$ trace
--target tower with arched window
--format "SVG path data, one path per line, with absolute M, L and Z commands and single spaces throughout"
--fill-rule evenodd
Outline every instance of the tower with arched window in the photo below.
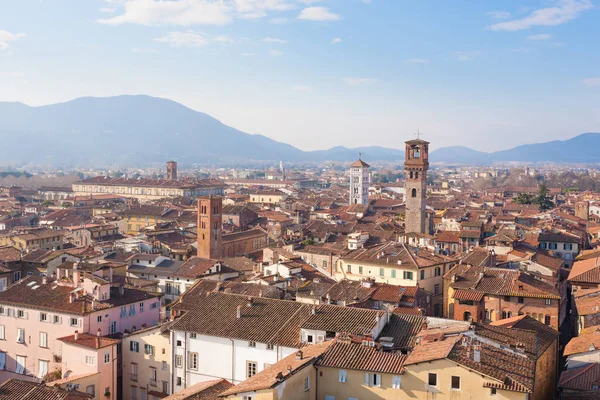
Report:
M 204 259 L 217 259 L 222 257 L 222 198 L 217 196 L 199 197 L 197 204 L 198 217 L 197 234 L 197 256 Z
M 405 229 L 407 233 L 429 233 L 426 211 L 426 189 L 427 173 L 429 165 L 428 158 L 428 150 L 429 142 L 419 139 L 406 141 L 405 164 L 405 184 L 406 194 Z
M 370 165 L 361 160 L 359 155 L 359 159 L 350 165 L 350 189 L 349 204 L 368 204 L 368 192 L 370 181 Z

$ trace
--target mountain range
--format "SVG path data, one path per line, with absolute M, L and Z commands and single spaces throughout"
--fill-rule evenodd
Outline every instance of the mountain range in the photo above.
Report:
M 63 103 L 35 107 L 13 102 L 0 102 L 0 142 L 3 148 L 0 163 L 29 163 L 37 165 L 80 166 L 120 165 L 125 166 L 146 166 L 174 159 L 184 164 L 234 164 L 255 161 L 322 162 L 344 162 L 356 160 L 359 151 L 365 161 L 403 161 L 405 151 L 375 146 L 352 148 L 338 146 L 325 150 L 305 151 L 259 134 L 249 134 L 230 127 L 210 116 L 170 100 L 141 95 L 125 95 L 105 98 L 84 97 Z M 486 164 L 511 161 L 524 162 L 595 163 L 600 161 L 597 150 L 600 146 L 600 133 L 585 133 L 568 140 L 525 145 L 506 150 L 488 153 L 461 146 L 439 148 L 430 154 L 430 162 L 472 164 Z

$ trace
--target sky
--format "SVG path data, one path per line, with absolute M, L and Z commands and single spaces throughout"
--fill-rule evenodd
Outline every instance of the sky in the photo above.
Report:
M 336 146 L 379 146 L 399 148 L 419 129 L 423 138 L 431 142 L 433 148 L 461 145 L 488 152 L 527 143 L 567 139 L 583 132 L 600 132 L 600 0 L 503 0 L 499 1 L 435 0 L 35 0 L 3 1 L 0 14 L 0 101 L 18 101 L 34 106 L 62 102 L 84 96 L 110 96 L 122 94 L 144 94 L 168 98 L 210 115 L 244 132 L 262 134 L 305 150 L 324 149 Z

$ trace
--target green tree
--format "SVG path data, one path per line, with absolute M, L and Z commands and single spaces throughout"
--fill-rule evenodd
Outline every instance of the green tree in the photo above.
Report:
M 515 200 L 516 203 L 521 204 L 532 204 L 533 197 L 532 196 L 532 195 L 525 193 L 519 193 Z
M 541 184 L 539 188 L 538 193 L 532 201 L 532 203 L 538 205 L 540 211 L 547 211 L 555 206 L 551 199 L 548 197 L 549 191 L 545 184 Z

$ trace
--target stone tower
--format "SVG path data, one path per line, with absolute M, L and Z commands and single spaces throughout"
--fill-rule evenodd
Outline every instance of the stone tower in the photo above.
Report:
M 405 166 L 405 179 L 406 199 L 405 203 L 406 207 L 405 216 L 405 231 L 408 233 L 429 233 L 428 223 L 426 213 L 426 189 L 427 173 L 429 165 L 428 158 L 428 148 L 429 142 L 419 139 L 406 141 Z
M 359 159 L 350 165 L 350 189 L 349 204 L 368 204 L 368 192 L 370 180 L 370 165 L 361 160 L 359 155 Z
M 222 197 L 207 196 L 198 199 L 197 251 L 198 257 L 205 259 L 219 259 L 222 255 Z
M 580 201 L 575 204 L 575 216 L 579 218 L 583 219 L 587 221 L 589 218 L 589 202 L 587 201 Z
M 177 162 L 173 161 L 168 161 L 167 164 L 167 179 L 170 180 L 177 180 Z

